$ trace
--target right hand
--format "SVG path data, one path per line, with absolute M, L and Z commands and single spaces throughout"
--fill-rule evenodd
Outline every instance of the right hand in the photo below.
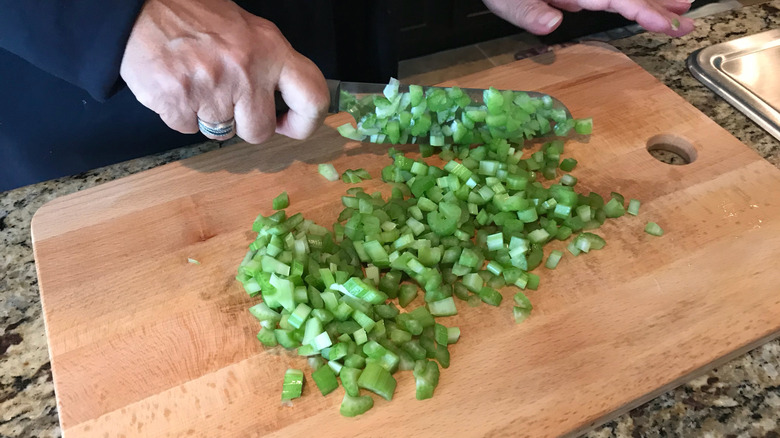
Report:
M 315 64 L 294 50 L 273 23 L 246 12 L 230 0 L 147 0 L 132 30 L 121 64 L 120 74 L 139 102 L 156 112 L 170 128 L 183 133 L 198 132 L 197 118 L 215 124 L 235 118 L 235 131 L 243 139 L 251 143 L 263 143 L 276 132 L 297 139 L 307 138 L 320 125 L 328 107 L 329 95 L 324 77 Z M 273 94 L 277 88 L 283 97 L 290 110 L 277 121 Z M 226 139 L 232 135 L 211 138 Z

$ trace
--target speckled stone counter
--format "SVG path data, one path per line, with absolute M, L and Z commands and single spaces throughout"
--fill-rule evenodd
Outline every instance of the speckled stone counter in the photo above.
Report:
M 225 146 L 215 141 L 201 144 L 111 166 L 71 177 L 46 182 L 0 194 L 0 437 L 37 437 L 60 436 L 56 407 L 30 237 L 30 220 L 37 209 L 51 199 L 170 162 Z M 588 438 L 627 437 L 720 437 L 780 437 L 780 340 L 768 343 L 674 390 L 670 391 L 587 434 Z M 691 35 L 677 39 L 656 35 L 642 34 L 610 42 L 770 162 L 780 167 L 780 143 L 690 76 L 685 67 L 685 59 L 694 49 L 775 28 L 780 24 L 780 0 L 696 20 L 697 28 Z
M 780 340 L 775 340 L 639 407 L 588 434 L 588 438 L 693 436 L 700 437 L 780 437 Z M 643 34 L 610 42 L 616 47 L 731 133 L 776 166 L 780 168 L 780 143 L 726 102 L 701 84 L 688 73 L 685 62 L 689 54 L 699 48 L 780 27 L 780 0 L 770 2 L 698 20 L 696 30 L 686 37 L 677 39 L 651 34 Z

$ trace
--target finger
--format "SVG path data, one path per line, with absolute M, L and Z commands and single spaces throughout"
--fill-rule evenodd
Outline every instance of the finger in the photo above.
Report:
M 314 119 L 300 114 L 291 109 L 279 117 L 277 121 L 276 132 L 291 138 L 302 140 L 307 138 L 312 135 L 315 130 L 321 125 L 321 118 Z
M 197 116 L 195 111 L 189 105 L 186 85 L 186 81 L 179 81 L 170 76 L 153 75 L 157 81 L 145 86 L 128 86 L 140 103 L 158 114 L 164 123 L 173 130 L 186 134 L 193 134 L 198 132 Z
M 558 9 L 563 10 L 570 12 L 580 12 L 583 8 L 578 4 L 577 0 L 549 0 L 548 3 Z
M 549 34 L 559 26 L 563 16 L 561 11 L 551 7 L 543 1 L 539 0 L 513 0 L 511 1 L 486 2 L 489 8 L 500 17 L 534 34 L 543 35 Z
M 675 30 L 673 25 L 671 32 L 664 32 L 671 36 L 677 37 L 686 35 L 693 31 L 695 27 L 695 24 L 693 20 L 687 17 L 679 17 L 678 22 L 680 23 Z
M 169 106 L 162 111 L 156 111 L 167 126 L 176 131 L 186 134 L 193 134 L 199 132 L 196 112 L 184 106 Z
M 160 101 L 159 97 L 149 92 L 144 92 L 131 88 L 138 102 L 158 114 L 164 123 L 170 128 L 176 131 L 187 134 L 193 134 L 198 132 L 197 119 L 196 113 L 183 102 L 183 99 L 175 98 L 175 104 L 168 103 Z
M 685 35 L 689 33 L 693 30 L 694 26 L 693 20 L 670 11 L 663 6 L 649 1 L 649 8 L 641 10 L 636 17 L 635 21 L 649 31 L 662 33 L 676 37 Z
M 235 107 L 235 130 L 237 135 L 247 142 L 254 144 L 259 144 L 264 142 L 273 136 L 275 129 L 276 121 L 273 97 L 271 90 L 260 89 L 256 89 L 245 93 L 237 100 Z
M 197 118 L 208 126 L 213 127 L 228 122 L 232 122 L 234 117 L 233 84 L 227 81 L 227 77 L 220 67 L 220 61 L 212 60 L 200 67 L 192 76 L 192 86 L 189 94 L 191 104 L 197 113 Z M 235 129 L 224 135 L 215 135 L 205 130 L 201 130 L 204 136 L 211 139 L 220 140 L 225 140 L 235 135 Z
M 663 8 L 677 15 L 681 15 L 689 11 L 693 0 L 664 0 L 659 3 Z
M 674 36 L 679 36 L 690 32 L 693 28 L 693 23 L 690 19 L 684 18 L 667 10 L 663 7 L 652 1 L 638 0 L 579 0 L 579 4 L 585 9 L 592 10 L 604 10 L 618 13 L 624 17 L 637 23 L 649 31 L 664 33 Z
M 277 120 L 276 132 L 295 139 L 303 139 L 308 137 L 320 126 L 329 106 L 330 98 L 329 92 L 323 75 L 313 62 L 301 55 L 296 53 L 285 65 L 281 73 L 278 86 L 283 98 L 289 109 L 286 113 Z

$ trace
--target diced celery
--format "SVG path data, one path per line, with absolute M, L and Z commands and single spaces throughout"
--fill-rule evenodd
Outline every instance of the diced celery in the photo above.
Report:
M 354 417 L 365 413 L 373 407 L 373 399 L 370 395 L 360 396 L 352 396 L 348 394 L 345 394 L 340 407 L 340 414 L 345 417 Z
M 663 230 L 657 223 L 653 222 L 648 222 L 645 228 L 645 232 L 652 235 L 657 236 L 662 236 L 664 232 Z
M 428 303 L 428 307 L 431 314 L 435 316 L 449 316 L 457 314 L 457 309 L 453 297 L 449 297 L 436 301 Z
M 630 214 L 635 216 L 638 215 L 639 210 L 641 202 L 635 199 L 630 199 L 628 207 L 626 211 Z
M 304 379 L 303 371 L 296 369 L 288 369 L 285 373 L 284 377 L 282 393 L 281 397 L 283 401 L 290 400 L 301 396 Z
M 323 177 L 330 181 L 336 181 L 339 179 L 339 175 L 332 164 L 328 163 L 322 163 L 324 164 L 319 164 L 318 171 Z
M 335 373 L 331 367 L 323 366 L 312 373 L 312 378 L 323 396 L 328 394 L 338 387 L 338 381 Z
M 395 391 L 397 382 L 390 372 L 377 363 L 369 362 L 364 368 L 357 381 L 359 387 L 373 392 L 387 400 L 391 400 Z

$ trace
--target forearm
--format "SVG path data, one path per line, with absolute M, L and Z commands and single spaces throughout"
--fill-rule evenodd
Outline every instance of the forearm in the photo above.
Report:
M 0 0 L 0 46 L 47 72 L 87 90 L 92 96 L 99 100 L 105 99 L 115 92 L 120 81 L 119 70 L 125 46 L 134 23 L 144 1 L 140 0 L 81 0 L 77 1 L 53 0 Z

